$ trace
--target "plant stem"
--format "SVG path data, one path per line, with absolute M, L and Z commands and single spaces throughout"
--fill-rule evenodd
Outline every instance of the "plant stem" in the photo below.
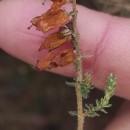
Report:
M 81 83 L 83 79 L 82 64 L 82 58 L 80 50 L 80 43 L 79 34 L 77 28 L 77 14 L 78 12 L 76 8 L 76 0 L 72 0 L 73 12 L 74 13 L 72 17 L 73 31 L 73 36 L 72 40 L 75 48 L 75 52 L 76 58 L 75 62 L 74 62 L 76 70 L 76 88 L 75 86 L 76 90 L 77 102 L 78 121 L 78 126 L 77 130 L 83 130 L 84 119 L 83 112 L 83 103 L 81 89 Z

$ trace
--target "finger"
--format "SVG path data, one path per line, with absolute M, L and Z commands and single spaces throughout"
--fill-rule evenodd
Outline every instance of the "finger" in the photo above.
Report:
M 104 88 L 106 80 L 108 73 L 112 72 L 116 74 L 118 78 L 118 83 L 116 91 L 116 94 L 120 96 L 125 98 L 130 99 L 129 91 L 130 89 L 129 85 L 130 83 L 129 77 L 130 77 L 130 47 L 130 20 L 121 18 L 114 17 L 93 11 L 80 6 L 78 6 L 79 15 L 78 16 L 78 27 L 80 35 L 81 43 L 81 50 L 84 55 L 94 55 L 90 60 L 84 60 L 84 72 L 91 71 L 93 72 L 93 85 L 100 88 Z M 35 27 L 30 31 L 26 29 L 30 25 L 29 21 L 34 17 L 39 15 L 47 10 L 50 6 L 50 2 L 46 2 L 45 6 L 42 5 L 42 0 L 30 0 L 26 1 L 24 0 L 20 1 L 14 0 L 10 1 L 6 0 L 0 3 L 0 15 L 2 20 L 0 22 L 0 38 L 1 48 L 10 54 L 26 62 L 35 66 L 37 59 L 46 53 L 46 51 L 43 51 L 40 53 L 37 51 L 40 46 L 42 42 L 48 34 L 44 34 L 35 30 Z M 61 74 L 65 75 L 70 76 L 74 75 L 74 68 L 70 65 L 63 68 L 54 69 L 51 71 Z M 67 6 L 66 9 L 70 11 L 70 7 Z
M 130 118 L 130 102 L 128 101 L 126 101 L 121 108 L 117 114 L 117 115 L 108 126 L 105 130 L 130 130 L 130 122 L 129 124 Z
M 42 5 L 43 1 L 41 0 L 36 0 L 38 1 L 32 0 L 25 1 L 27 0 L 19 1 L 15 0 L 9 1 L 10 0 L 5 0 L 0 3 L 0 14 L 2 21 L 0 21 L 0 30 L 0 45 L 3 50 L 12 55 L 34 66 L 36 65 L 37 61 L 39 58 L 47 53 L 47 51 L 38 52 L 38 50 L 41 44 L 47 36 L 50 33 L 52 33 L 52 31 L 47 33 L 43 33 L 38 31 L 37 32 L 35 27 L 30 30 L 26 29 L 32 24 L 30 22 L 32 18 L 36 17 L 36 16 L 40 15 L 45 12 L 49 9 L 52 2 L 48 1 L 46 2 L 45 6 Z M 64 73 L 66 75 L 72 75 L 72 69 L 73 69 L 72 65 L 68 67 L 65 67 L 63 72 L 63 69 L 60 68 L 56 70 L 53 71 L 56 71 L 58 73 Z M 11 15 L 9 13 L 10 11 Z

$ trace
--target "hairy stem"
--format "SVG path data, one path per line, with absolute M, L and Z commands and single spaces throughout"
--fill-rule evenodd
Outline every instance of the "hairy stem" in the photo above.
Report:
M 73 41 L 72 39 L 75 48 L 75 52 L 76 58 L 75 62 L 74 62 L 76 70 L 76 85 L 75 89 L 76 87 L 77 102 L 78 120 L 78 126 L 77 130 L 83 130 L 84 119 L 83 112 L 83 104 L 82 97 L 81 88 L 81 84 L 83 79 L 82 64 L 82 58 L 80 50 L 80 43 L 79 34 L 77 28 L 77 12 L 78 14 L 76 7 L 76 0 L 72 0 L 73 12 L 72 20 L 73 26 L 73 39 L 72 37 Z

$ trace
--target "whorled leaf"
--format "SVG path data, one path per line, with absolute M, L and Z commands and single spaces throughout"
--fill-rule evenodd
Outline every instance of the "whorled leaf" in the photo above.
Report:
M 87 88 L 87 86 L 86 85 L 82 85 L 81 88 L 82 97 L 85 99 L 87 99 L 89 96 L 89 94 L 93 88 L 91 87 L 92 88 Z
M 83 81 L 81 85 L 81 90 L 82 96 L 85 100 L 86 99 L 89 97 L 89 94 L 93 88 L 92 85 L 92 75 L 89 73 L 85 75 Z

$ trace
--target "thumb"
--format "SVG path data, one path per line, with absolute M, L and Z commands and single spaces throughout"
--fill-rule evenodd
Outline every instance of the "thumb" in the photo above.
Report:
M 84 60 L 83 66 L 84 68 L 84 72 L 91 71 L 93 72 L 93 85 L 101 89 L 105 86 L 106 79 L 108 74 L 112 72 L 116 74 L 118 78 L 117 82 L 118 82 L 116 93 L 118 95 L 125 98 L 130 99 L 129 93 L 130 89 L 129 85 L 130 83 L 129 76 L 130 78 L 130 43 L 129 45 L 130 39 L 130 20 L 128 19 L 115 17 L 94 11 L 88 9 L 78 5 L 79 16 L 78 14 L 78 27 L 80 35 L 81 45 L 81 50 L 84 55 L 93 55 L 93 57 L 88 60 Z M 50 2 L 46 2 L 45 6 L 42 5 L 42 0 L 30 0 L 26 1 L 26 0 L 19 1 L 15 0 L 10 1 L 6 0 L 0 3 L 0 14 L 1 18 L 0 25 L 0 47 L 8 53 L 26 62 L 35 66 L 38 58 L 46 53 L 45 51 L 39 52 L 37 51 L 42 42 L 48 34 L 44 34 L 33 29 L 30 31 L 26 29 L 30 25 L 29 21 L 34 17 L 37 16 L 47 10 L 50 6 Z M 72 65 L 70 65 L 63 68 L 54 69 L 50 71 L 52 71 L 63 75 L 70 76 L 74 75 L 74 69 Z M 69 11 L 69 6 L 65 8 Z

